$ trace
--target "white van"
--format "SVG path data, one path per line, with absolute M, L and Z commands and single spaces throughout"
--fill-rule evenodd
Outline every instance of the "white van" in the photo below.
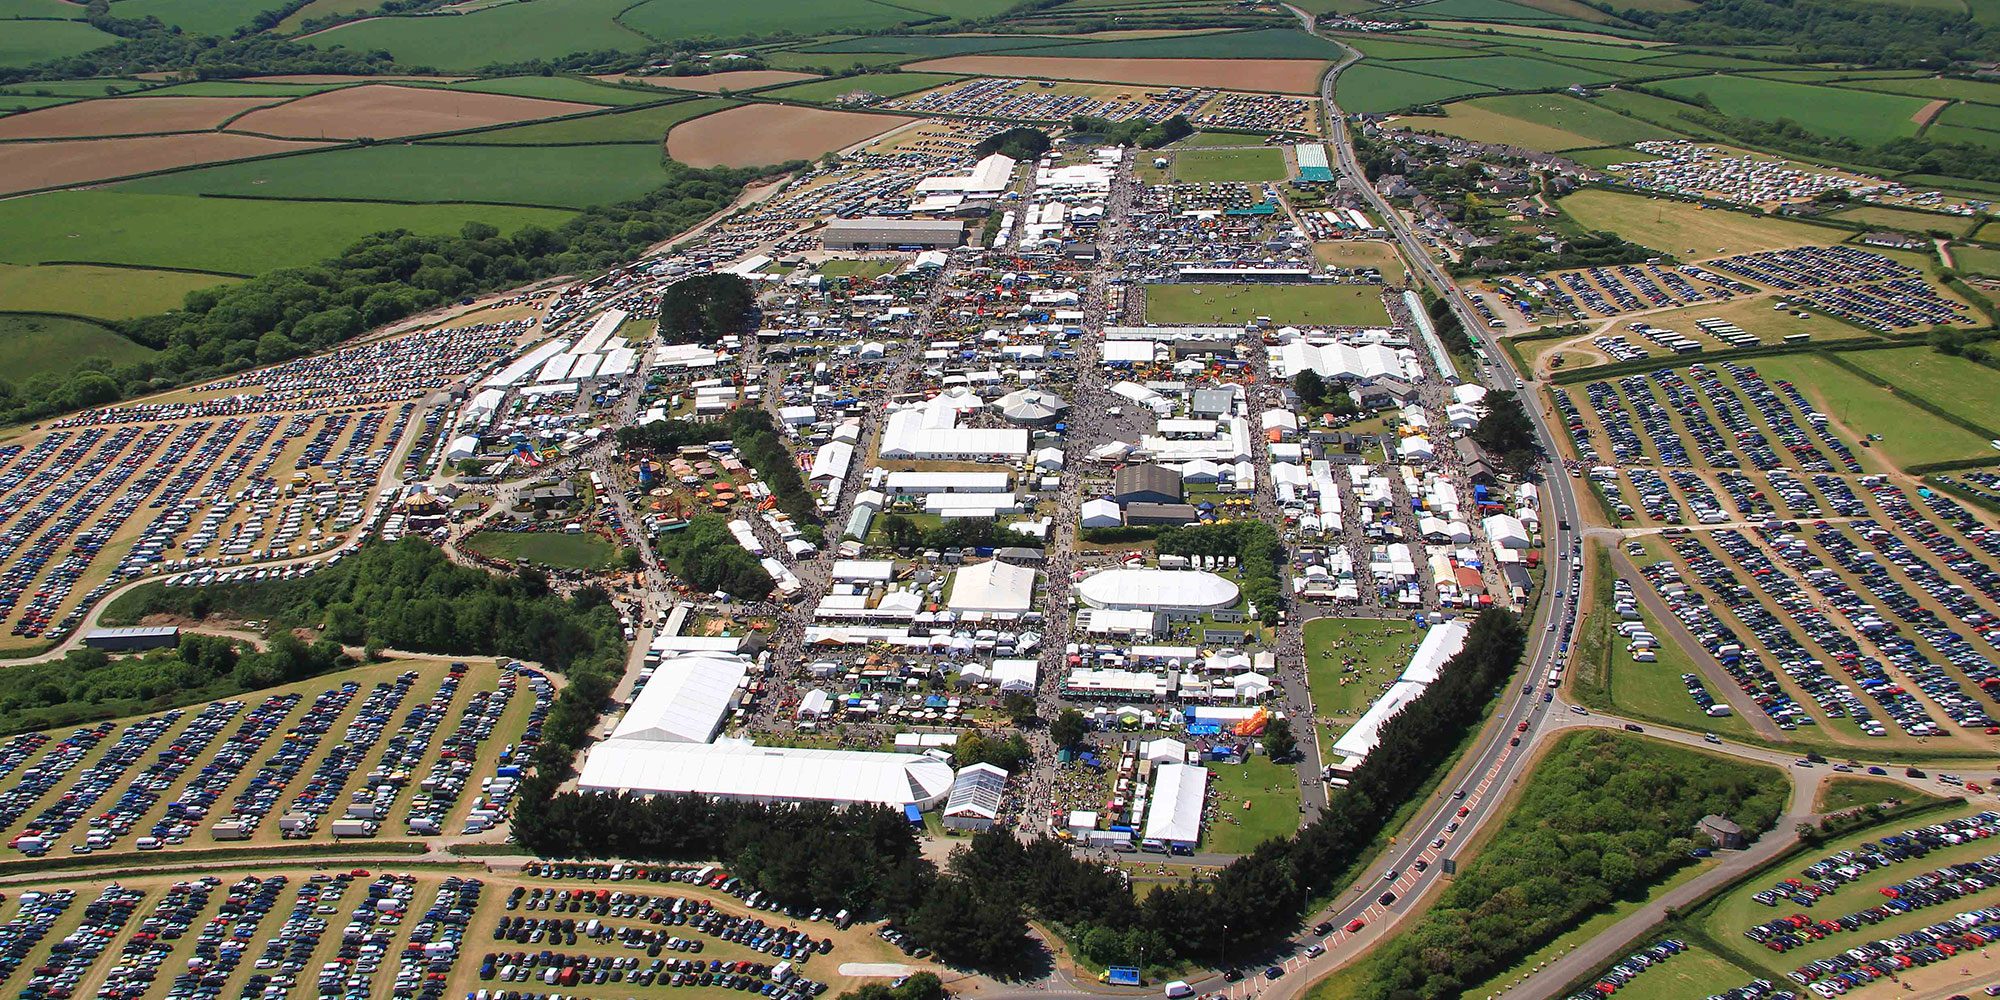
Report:
M 1165 995 L 1172 1000 L 1178 1000 L 1192 995 L 1194 991 L 1190 985 L 1184 981 L 1177 980 L 1165 984 Z

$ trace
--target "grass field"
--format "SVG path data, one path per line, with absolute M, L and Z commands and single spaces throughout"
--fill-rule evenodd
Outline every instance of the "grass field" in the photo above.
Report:
M 340 149 L 317 154 L 201 168 L 129 182 L 116 189 L 149 193 L 231 195 L 271 198 L 379 199 L 416 202 L 474 202 L 580 208 L 635 197 L 659 186 L 666 175 L 658 149 L 643 145 L 607 145 L 564 147 L 519 147 L 500 154 L 489 148 L 436 144 L 422 144 Z
M 1864 224 L 1875 227 L 1901 230 L 1923 234 L 1935 229 L 1957 234 L 1964 232 L 1972 221 L 1965 217 L 1876 205 L 1867 205 L 1831 214 L 1831 218 Z
M 1959 269 L 1967 273 L 1994 276 L 2000 276 L 2000 250 L 1977 247 L 1957 246 L 1952 249 L 1952 256 Z M 1993 228 L 1993 223 L 1989 225 L 1983 229 Z
M 1578 946 L 1607 931 L 1650 899 L 1670 890 L 1712 868 L 1717 862 L 1707 861 L 1685 867 L 1641 898 L 1615 900 L 1610 906 L 1566 931 L 1554 941 L 1522 959 L 1512 968 L 1465 992 L 1464 997 L 1492 997 L 1525 974 L 1572 951 Z M 1691 953 L 1673 959 L 1668 965 L 1652 969 L 1619 991 L 1620 1000 L 1631 995 L 1640 995 L 1650 977 L 1660 976 L 1662 983 L 1680 988 L 1687 980 L 1668 974 L 1667 970 L 1687 970 L 1687 975 L 1706 975 L 1710 984 L 1730 981 L 1729 976 L 1720 974 L 1709 964 L 1702 962 L 1679 963 Z M 1677 1000 L 1704 995 L 1683 990 L 1649 993 L 1657 1000 Z M 1315 1000 L 1333 1000 L 1326 996 Z
M 1736 716 L 1710 717 L 1694 702 L 1681 679 L 1683 674 L 1699 674 L 1699 670 L 1678 645 L 1666 639 L 1660 623 L 1645 615 L 1642 619 L 1656 636 L 1662 637 L 1655 662 L 1637 662 L 1626 648 L 1626 640 L 1613 630 L 1618 618 L 1608 607 L 1602 613 L 1609 664 L 1607 687 L 1612 706 L 1697 732 L 1712 732 L 1733 738 L 1751 735 L 1750 725 Z M 1726 705 L 1725 692 L 1706 682 L 1711 695 Z M 1641 581 L 1634 586 L 1647 586 Z
M 1485 85 L 1425 75 L 1365 62 L 1344 70 L 1337 79 L 1335 97 L 1342 110 L 1352 113 L 1376 113 L 1392 111 L 1417 105 L 1443 102 L 1496 89 Z
M 1323 263 L 1341 267 L 1375 267 L 1383 276 L 1385 283 L 1394 285 L 1403 283 L 1407 277 L 1407 268 L 1400 254 L 1392 244 L 1380 241 L 1358 240 L 1347 240 L 1314 244 L 1315 257 Z
M 895 53 L 933 57 L 1011 50 L 1076 42 L 1076 40 L 1047 35 L 880 35 L 845 39 L 807 46 L 794 51 L 805 53 Z
M 366 11 L 380 6 L 380 0 L 312 0 L 279 22 L 277 31 L 288 34 L 298 31 L 305 21 L 326 16 Z
M 837 29 L 866 30 L 884 28 L 924 19 L 922 14 L 873 0 L 774 0 L 752 6 L 720 5 L 693 0 L 648 0 L 622 13 L 618 20 L 636 30 L 660 38 L 723 37 L 788 30 L 802 34 L 820 34 Z
M 416 206 L 377 204 L 214 199 L 92 191 L 54 193 L 0 202 L 0 261 L 19 264 L 68 261 L 195 269 L 248 275 L 276 267 L 314 263 L 328 258 L 365 235 L 395 227 L 430 233 L 456 232 L 466 221 L 481 220 L 510 231 L 530 223 L 555 226 L 570 215 L 562 211 L 462 205 Z
M 1843 136 L 1871 145 L 1915 134 L 1918 126 L 1912 117 L 1928 102 L 1923 98 L 1734 76 L 1712 75 L 1657 82 L 1654 86 L 1665 93 L 1689 97 L 1705 94 L 1723 114 L 1766 121 L 1787 118 L 1805 128 L 1830 136 Z
M 1830 779 L 1820 789 L 1814 805 L 1814 812 L 1824 814 L 1892 799 L 1906 802 L 1928 800 L 1933 798 L 1897 782 L 1876 778 L 1843 776 Z
M 1240 325 L 1262 315 L 1279 325 L 1364 326 L 1388 325 L 1389 318 L 1378 287 L 1362 285 L 1151 285 L 1146 288 L 1146 321 L 1171 325 Z
M 2000 396 L 2000 372 L 1964 358 L 1940 353 L 1924 346 L 1854 353 L 1847 358 L 1864 369 L 1887 380 L 1905 394 L 1922 399 L 1966 421 L 1987 427 L 2000 427 L 2000 420 L 1990 402 Z
M 1412 623 L 1396 619 L 1351 619 L 1317 618 L 1305 622 L 1303 642 L 1306 650 L 1308 683 L 1316 715 L 1323 717 L 1358 717 L 1388 684 L 1401 675 L 1422 636 Z
M 1368 59 L 1392 61 L 1410 59 L 1429 59 L 1457 57 L 1474 54 L 1474 45 L 1442 44 L 1423 41 L 1413 41 L 1362 34 L 1341 37 L 1343 41 L 1362 52 Z
M 361 51 L 386 50 L 402 63 L 439 68 L 444 71 L 465 71 L 493 63 L 508 64 L 573 52 L 605 50 L 636 51 L 651 44 L 646 37 L 615 22 L 613 17 L 630 5 L 629 0 L 559 0 L 555 2 L 512 3 L 457 17 L 387 17 L 352 22 L 302 39 L 313 46 Z
M 921 57 L 900 53 L 833 53 L 799 50 L 783 50 L 764 53 L 762 58 L 772 68 L 793 70 L 823 68 L 837 72 L 852 68 L 889 66 L 914 60 Z
M 1901 399 L 1892 392 L 1813 355 L 1782 355 L 1757 359 L 1756 366 L 1766 381 L 1783 378 L 1795 382 L 1815 405 L 1855 437 L 1878 433 L 1884 438 L 1863 451 L 1879 453 L 1879 457 L 1900 466 L 1994 456 L 1987 438 L 1941 420 Z
M 229 280 L 212 275 L 167 271 L 73 265 L 20 266 L 0 264 L 0 311 L 71 313 L 106 319 L 124 319 L 179 308 L 187 292 L 215 286 Z
M 1810 224 L 1703 207 L 1690 203 L 1590 188 L 1561 199 L 1557 205 L 1585 230 L 1610 230 L 1627 240 L 1688 259 L 1697 259 L 1808 244 L 1839 243 L 1848 233 Z
M 1593 146 L 1618 145 L 1647 140 L 1677 138 L 1674 132 L 1608 111 L 1567 95 L 1523 94 L 1480 98 L 1447 106 L 1444 119 L 1413 119 L 1409 124 L 1425 131 L 1440 132 L 1482 142 L 1505 143 L 1549 152 Z
M 1609 83 L 1611 76 L 1549 61 L 1513 56 L 1496 56 L 1430 60 L 1408 67 L 1423 73 L 1479 84 L 1484 90 L 1530 90 L 1578 84 Z
M 1266 840 L 1288 836 L 1298 829 L 1300 800 L 1296 768 L 1272 763 L 1269 758 L 1257 753 L 1241 764 L 1216 763 L 1208 765 L 1211 772 L 1210 788 L 1215 796 L 1216 807 L 1201 848 L 1206 852 L 1245 854 Z M 1307 733 L 1296 733 L 1299 739 L 1311 738 Z
M 566 569 L 599 569 L 611 565 L 618 552 L 617 547 L 607 540 L 590 533 L 567 534 L 553 531 L 522 532 L 482 531 L 469 536 L 463 544 L 469 549 L 492 558 L 535 563 Z
M 825 261 L 816 267 L 819 273 L 832 277 L 852 277 L 866 279 L 892 273 L 901 267 L 905 262 L 899 259 L 835 259 Z
M 1619 991 L 1620 1000 L 1680 1000 L 1687 997 L 1707 995 L 1725 987 L 1743 984 L 1751 978 L 1739 967 L 1701 946 L 1692 946 L 1686 951 L 1672 957 L 1664 963 L 1649 968 Z
M 1732 322 L 1765 343 L 1780 343 L 1787 334 L 1807 333 L 1812 341 L 1824 342 L 1874 336 L 1871 332 L 1818 313 L 1802 320 L 1788 311 L 1775 310 L 1768 299 L 1740 299 L 1723 303 L 1701 303 L 1648 315 L 1647 322 L 1674 330 L 1709 345 L 1711 349 L 1722 349 L 1722 342 L 1699 330 L 1695 324 L 1699 319 L 1716 318 Z
M 0 94 L 0 114 L 30 111 L 75 102 L 78 98 L 70 97 Z
M 1173 156 L 1172 169 L 1176 181 L 1184 183 L 1280 181 L 1286 178 L 1287 170 L 1283 152 L 1275 146 L 1255 149 L 1197 150 L 1178 152 Z
M 197 34 L 226 36 L 267 6 L 261 2 L 247 4 L 239 0 L 119 0 L 115 12 L 119 17 L 134 18 L 156 17 L 166 24 Z M 269 6 L 283 6 L 274 0 Z
M 307 96 L 338 88 L 336 84 L 266 83 L 238 80 L 201 80 L 150 89 L 144 92 L 144 96 L 265 97 Z
M 19 386 L 26 380 L 43 373 L 63 374 L 73 369 L 78 362 L 90 358 L 107 358 L 115 365 L 127 364 L 153 357 L 157 352 L 129 340 L 104 327 L 84 320 L 67 317 L 0 312 L 0 378 Z M 0 273 L 0 282 L 5 282 L 5 275 Z
M 858 77 L 811 81 L 769 91 L 765 96 L 781 99 L 815 103 L 832 101 L 847 94 L 862 91 L 884 98 L 897 97 L 952 83 L 964 78 L 956 75 L 927 73 L 866 74 Z
M 1652 161 L 1658 158 L 1624 147 L 1606 147 L 1602 148 L 1565 151 L 1562 156 L 1584 165 L 1604 169 L 1614 165 L 1631 163 Z
M 484 145 L 535 145 L 621 143 L 661 143 L 674 125 L 702 115 L 736 106 L 738 102 L 721 98 L 699 98 L 663 105 L 560 121 L 524 125 L 438 139 L 437 143 Z
M 568 77 L 520 76 L 457 82 L 444 89 L 471 91 L 611 106 L 658 102 L 665 96 L 639 89 L 614 86 Z
M 25 66 L 78 54 L 116 43 L 116 37 L 81 21 L 10 21 L 5 31 L 0 33 L 0 67 Z
M 1025 55 L 1055 55 L 1078 58 L 1211 58 L 1220 55 L 1241 59 L 1337 59 L 1341 53 L 1339 47 L 1331 41 L 1288 28 L 1270 28 L 1215 34 L 1101 41 L 1013 50 Z

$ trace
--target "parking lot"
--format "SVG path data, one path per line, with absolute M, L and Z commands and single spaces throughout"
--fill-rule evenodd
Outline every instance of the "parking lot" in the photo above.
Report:
M 836 971 L 840 962 L 907 960 L 865 928 L 748 907 L 742 896 L 624 865 L 614 881 L 611 866 L 566 866 L 564 879 L 530 872 L 492 873 L 476 865 L 357 867 L 321 865 L 226 870 L 210 875 L 158 874 L 108 880 L 82 877 L 9 885 L 0 906 L 0 984 L 21 995 L 156 998 L 312 996 L 435 1000 L 501 990 L 574 995 L 579 989 L 712 1000 L 733 993 L 802 1000 L 859 985 Z
M 231 700 L 45 734 L 23 734 L 0 744 L 0 832 L 16 857 L 195 849 L 233 844 L 478 834 L 504 822 L 517 764 L 530 754 L 556 689 L 550 680 L 529 668 L 502 669 L 488 658 L 479 661 L 405 660 L 365 666 Z

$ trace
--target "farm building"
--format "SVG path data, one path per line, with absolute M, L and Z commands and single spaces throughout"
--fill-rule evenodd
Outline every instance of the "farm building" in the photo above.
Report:
M 1129 465 L 1119 469 L 1114 478 L 1113 499 L 1122 506 L 1134 503 L 1177 504 L 1182 500 L 1182 476 L 1177 472 L 1159 465 L 1148 464 L 1144 465 Z
M 828 250 L 922 249 L 947 249 L 965 244 L 966 232 L 963 223 L 949 220 L 923 220 L 868 217 L 856 219 L 836 219 L 828 223 L 821 232 L 822 241 Z
M 161 626 L 157 627 L 135 626 L 131 627 L 111 627 L 94 629 L 85 635 L 84 644 L 89 648 L 110 652 L 128 652 L 177 646 L 180 630 L 175 626 Z

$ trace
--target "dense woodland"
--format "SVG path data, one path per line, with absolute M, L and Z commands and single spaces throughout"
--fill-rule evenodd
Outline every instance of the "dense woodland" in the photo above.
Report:
M 739 275 L 718 272 L 685 278 L 667 287 L 661 295 L 658 317 L 658 332 L 667 343 L 712 343 L 725 334 L 744 332 L 756 311 L 756 291 L 748 281 Z
M 1283 547 L 1275 529 L 1262 521 L 1246 520 L 1226 523 L 1192 525 L 1161 530 L 1156 537 L 1156 549 L 1161 554 L 1189 556 L 1232 556 L 1237 558 L 1240 575 L 1239 585 L 1244 598 L 1255 607 L 1260 619 L 1267 625 L 1276 624 L 1283 605 L 1286 559 Z
M 1751 837 L 1772 827 L 1784 804 L 1787 784 L 1775 769 L 1607 732 L 1576 732 L 1561 739 L 1537 767 L 1520 800 L 1487 847 L 1448 884 L 1436 905 L 1410 929 L 1388 939 L 1375 959 L 1359 1000 L 1438 1000 L 1460 996 L 1619 899 L 1634 898 L 1692 860 L 1690 850 L 1707 842 L 1695 840 L 1695 824 L 1710 813 L 1731 818 Z
M 321 674 L 355 664 L 335 642 L 323 641 L 309 645 L 286 632 L 274 638 L 267 652 L 246 651 L 234 639 L 190 634 L 182 637 L 176 648 L 113 660 L 98 649 L 78 649 L 57 660 L 8 667 L 9 683 L 0 698 L 0 734 L 59 727 L 228 697 Z
M 758 558 L 743 547 L 729 530 L 725 517 L 703 512 L 691 518 L 686 527 L 660 536 L 658 545 L 661 558 L 672 572 L 700 591 L 726 593 L 742 600 L 762 600 L 770 595 L 776 584 Z
M 1473 441 L 1495 458 L 1510 471 L 1520 475 L 1540 462 L 1542 453 L 1531 418 L 1517 395 L 1510 390 L 1493 390 L 1482 400 L 1487 411 L 1470 435 Z
M 1673 12 L 1627 8 L 1614 0 L 1610 3 L 1593 3 L 1670 41 L 1711 46 L 1768 45 L 1788 47 L 1793 61 L 1846 63 L 1886 67 L 1940 67 L 1952 61 L 2000 61 L 2000 34 L 1979 23 L 1963 10 L 1917 4 L 1853 2 L 1849 0 L 1710 0 Z
M 622 262 L 729 205 L 745 184 L 766 171 L 725 169 L 697 170 L 670 163 L 672 181 L 638 200 L 585 210 L 556 229 L 530 225 L 508 236 L 483 223 L 467 223 L 458 235 L 419 235 L 399 230 L 369 236 L 321 265 L 280 269 L 228 286 L 189 293 L 182 309 L 116 324 L 131 339 L 162 352 L 154 358 L 122 366 L 86 359 L 71 375 L 39 374 L 17 386 L 0 379 L 0 424 L 32 420 L 324 350 L 367 330 L 449 302 L 462 296 L 512 286 L 553 275 L 586 273 Z

